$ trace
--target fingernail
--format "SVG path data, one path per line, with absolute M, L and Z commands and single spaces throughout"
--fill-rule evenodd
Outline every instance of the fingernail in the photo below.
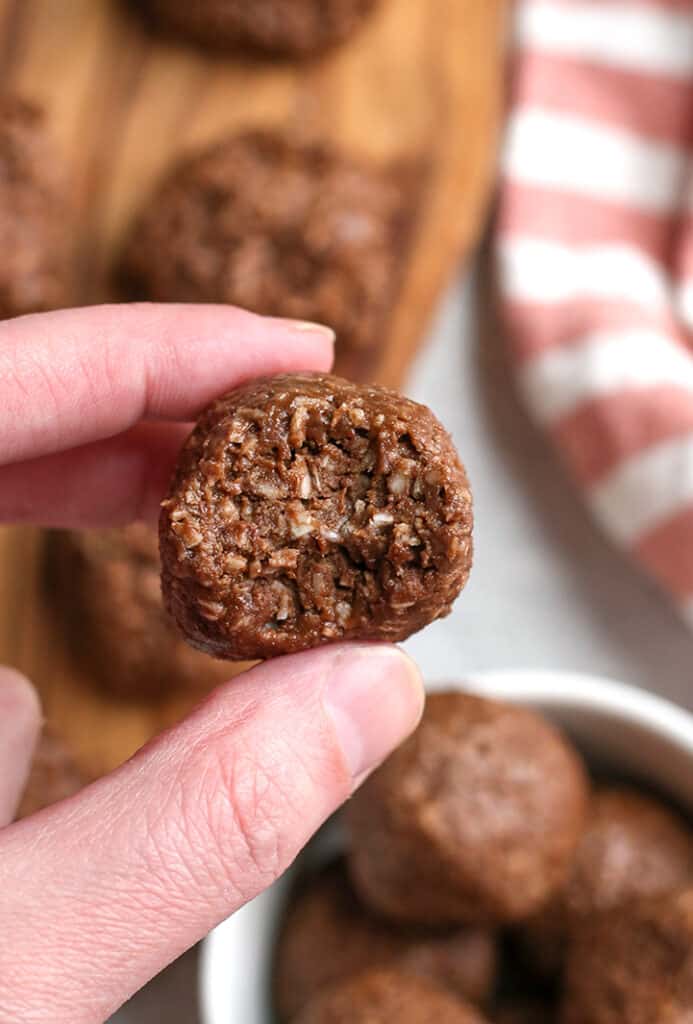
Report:
M 302 332 L 318 334 L 334 344 L 336 337 L 335 331 L 328 326 L 321 324 L 308 321 L 291 321 L 286 321 L 289 326 L 294 330 Z
M 343 754 L 352 776 L 356 780 L 377 765 L 415 729 L 423 711 L 424 697 L 422 680 L 416 664 L 397 647 L 364 645 L 342 651 L 336 660 L 324 697 L 325 707 L 332 720 Z

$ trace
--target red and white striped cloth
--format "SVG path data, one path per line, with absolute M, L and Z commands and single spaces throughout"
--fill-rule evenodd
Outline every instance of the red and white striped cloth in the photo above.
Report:
M 534 417 L 547 430 L 585 494 L 596 517 L 615 540 L 633 554 L 671 594 L 693 627 L 693 0 L 518 0 L 511 103 L 503 163 L 497 246 L 504 316 L 523 394 Z

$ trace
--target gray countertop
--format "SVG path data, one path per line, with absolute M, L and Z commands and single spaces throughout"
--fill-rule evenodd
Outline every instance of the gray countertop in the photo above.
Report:
M 470 475 L 475 502 L 475 556 L 473 573 L 451 616 L 416 636 L 404 646 L 418 659 L 428 677 L 440 679 L 474 670 L 506 668 L 553 668 L 601 674 L 651 689 L 693 708 L 693 635 L 654 584 L 606 539 L 590 517 L 577 490 L 568 479 L 544 436 L 533 428 L 515 394 L 501 335 L 493 321 L 490 302 L 475 302 L 475 291 L 468 283 L 450 294 L 439 315 L 430 346 L 415 366 L 408 392 L 433 407 L 453 434 Z
M 425 630 L 404 645 L 418 660 L 427 678 L 440 681 L 476 670 L 506 668 L 558 668 L 602 674 L 653 690 L 693 708 L 693 637 L 652 582 L 602 537 L 542 435 L 533 429 L 517 399 L 504 356 L 503 342 L 481 288 L 472 279 L 456 284 L 443 303 L 426 348 L 413 369 L 407 393 L 431 406 L 452 432 L 472 480 L 476 513 L 476 554 L 472 578 L 450 617 Z M 112 1019 L 115 1024 L 196 1024 L 196 954 L 194 950 L 148 986 Z

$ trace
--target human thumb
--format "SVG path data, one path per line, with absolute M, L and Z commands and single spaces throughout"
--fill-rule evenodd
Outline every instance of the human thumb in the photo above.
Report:
M 98 1024 L 163 967 L 281 874 L 320 824 L 348 796 L 361 779 L 415 728 L 422 710 L 423 692 L 418 672 L 410 660 L 394 646 L 340 645 L 269 661 L 219 688 L 187 719 L 150 743 L 125 765 L 68 800 L 0 831 L 0 933 L 13 939 L 0 945 L 0 1021 L 22 1020 L 26 1024 Z

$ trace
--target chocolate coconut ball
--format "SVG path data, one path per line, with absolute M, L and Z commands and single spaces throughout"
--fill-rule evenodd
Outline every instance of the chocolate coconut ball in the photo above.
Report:
M 678 893 L 651 898 L 593 917 L 579 928 L 571 944 L 566 966 L 561 1024 L 684 1024 L 693 1018 L 693 890 L 689 889 Z
M 476 1010 L 428 982 L 400 972 L 380 970 L 374 970 L 356 976 L 336 987 L 318 995 L 296 1018 L 295 1024 L 434 1024 L 485 1024 L 484 1020 Z
M 447 613 L 467 579 L 471 563 L 472 502 L 466 476 L 448 434 L 428 409 L 386 388 L 357 385 L 329 375 L 299 374 L 262 380 L 240 387 L 212 404 L 202 416 L 182 452 L 160 519 L 162 586 L 166 605 L 191 645 L 222 658 L 265 658 L 343 640 L 399 641 Z
M 247 48 L 280 56 L 305 57 L 312 55 L 347 38 L 358 26 L 375 5 L 376 0 L 251 0 L 197 0 L 193 3 L 185 3 L 180 0 L 144 0 L 144 8 L 161 28 L 214 49 Z
M 276 1006 L 282 1020 L 290 1021 L 318 992 L 369 968 L 393 968 L 428 979 L 458 996 L 479 1004 L 488 1000 L 495 979 L 497 954 L 494 935 L 486 928 L 469 927 L 440 931 L 395 927 L 371 915 L 358 901 L 349 882 L 343 862 L 339 860 L 305 883 L 290 905 L 281 930 L 276 957 L 274 985 Z
M 95 685 L 118 697 L 148 699 L 165 696 L 178 689 L 205 691 L 228 676 L 228 669 L 196 652 L 184 643 L 164 609 L 161 596 L 158 539 L 155 530 L 143 524 L 135 524 L 124 529 L 52 533 L 48 538 L 46 552 L 46 592 L 60 619 L 76 657 L 85 664 Z
M 0 318 L 9 318 L 29 313 L 50 310 L 70 304 L 72 274 L 69 226 L 66 222 L 67 194 L 64 170 L 57 159 L 50 142 L 43 112 L 36 106 L 15 98 L 0 100 L 0 248 L 3 254 L 0 266 Z
M 345 808 L 351 840 L 349 866 L 356 889 L 367 906 L 395 920 L 438 924 L 456 922 L 515 922 L 537 911 L 566 878 L 585 821 L 587 782 L 580 758 L 553 726 L 531 711 L 459 692 L 430 695 L 421 724 L 413 735 L 369 778 Z
M 31 815 L 48 806 L 72 795 L 82 788 L 85 781 L 63 739 L 53 731 L 44 728 L 35 752 L 26 786 L 15 817 L 22 818 Z
M 530 963 L 542 973 L 550 974 L 560 970 L 569 936 L 579 923 L 597 913 L 618 907 L 641 897 L 654 896 L 681 888 L 693 880 L 693 843 L 690 829 L 680 817 L 658 800 L 629 789 L 605 788 L 596 791 L 592 799 L 586 828 L 579 843 L 567 883 L 540 914 L 525 926 L 522 941 Z
M 329 324 L 337 333 L 337 369 L 349 377 L 364 376 L 383 342 L 386 317 L 393 303 L 402 263 L 403 245 L 410 219 L 400 173 L 382 170 L 322 145 L 300 145 L 275 134 L 255 132 L 234 137 L 183 161 L 175 167 L 142 211 L 123 254 L 122 275 L 131 296 L 161 302 L 228 303 L 267 315 Z

